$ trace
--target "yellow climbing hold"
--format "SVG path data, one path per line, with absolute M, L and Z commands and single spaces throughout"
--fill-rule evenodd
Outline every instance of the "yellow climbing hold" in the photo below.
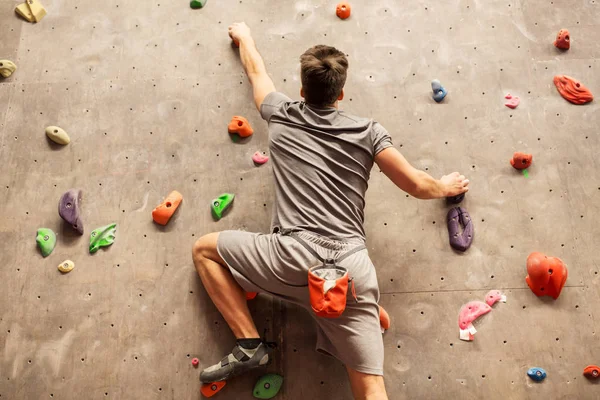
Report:
M 26 0 L 25 3 L 20 4 L 15 8 L 15 12 L 23 18 L 29 22 L 39 22 L 47 13 L 45 9 L 38 0 Z
M 20 16 L 29 22 L 33 22 L 35 21 L 33 15 L 30 10 L 29 6 L 25 3 L 22 3 L 15 8 L 15 12 Z
M 9 60 L 0 60 L 0 75 L 5 78 L 9 77 L 14 73 L 17 68 L 15 64 L 11 61 Z
M 45 131 L 47 136 L 53 141 L 58 144 L 65 145 L 70 143 L 70 139 L 68 135 L 64 130 L 59 127 L 55 126 L 50 126 L 45 129 Z
M 26 1 L 29 7 L 30 11 L 34 18 L 35 22 L 39 22 L 46 15 L 46 11 L 44 7 L 42 6 L 38 0 L 28 0 Z
M 70 260 L 65 260 L 60 264 L 58 265 L 58 269 L 60 272 L 67 273 L 71 271 L 74 268 L 75 264 Z

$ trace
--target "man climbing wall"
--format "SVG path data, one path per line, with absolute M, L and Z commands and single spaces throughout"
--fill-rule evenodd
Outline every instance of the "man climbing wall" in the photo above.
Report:
M 267 363 L 273 347 L 260 338 L 247 306 L 245 292 L 265 293 L 301 305 L 314 315 L 317 325 L 317 350 L 333 356 L 346 365 L 355 399 L 387 399 L 383 378 L 383 345 L 379 321 L 379 291 L 375 269 L 365 247 L 364 215 L 365 195 L 371 170 L 374 163 L 401 189 L 418 199 L 432 199 L 458 195 L 467 192 L 469 181 L 456 171 L 437 180 L 426 173 L 413 168 L 395 148 L 385 128 L 371 119 L 349 115 L 338 109 L 338 102 L 343 99 L 348 63 L 344 53 L 332 47 L 321 45 L 310 48 L 300 58 L 303 101 L 296 101 L 276 91 L 246 23 L 236 23 L 229 27 L 229 36 L 239 45 L 241 61 L 253 88 L 254 101 L 264 120 L 268 123 L 270 152 L 275 183 L 275 195 L 272 233 L 264 234 L 236 231 L 226 231 L 202 236 L 193 247 L 194 264 L 208 293 L 237 338 L 233 351 L 219 362 L 203 371 L 199 379 L 205 383 L 224 380 Z

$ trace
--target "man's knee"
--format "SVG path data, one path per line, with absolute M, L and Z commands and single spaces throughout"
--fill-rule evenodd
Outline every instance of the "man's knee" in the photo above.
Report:
M 217 248 L 217 242 L 219 233 L 212 233 L 203 236 L 196 241 L 193 246 L 192 250 L 192 254 L 194 261 L 200 261 L 203 259 L 208 259 L 216 261 L 218 257 L 219 259 Z

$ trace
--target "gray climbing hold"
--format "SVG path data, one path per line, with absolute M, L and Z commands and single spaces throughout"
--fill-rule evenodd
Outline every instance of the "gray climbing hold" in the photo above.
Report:
M 447 94 L 447 90 L 442 86 L 439 80 L 435 79 L 431 82 L 432 92 L 432 97 L 436 102 L 440 102 L 445 98 Z

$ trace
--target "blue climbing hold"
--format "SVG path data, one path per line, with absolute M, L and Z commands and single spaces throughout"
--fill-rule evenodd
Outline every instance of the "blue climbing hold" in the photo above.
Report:
M 441 84 L 439 80 L 435 79 L 431 82 L 432 91 L 432 95 L 433 99 L 437 102 L 441 102 L 445 97 L 447 95 L 447 91 Z
M 536 367 L 532 368 L 531 368 L 527 371 L 527 375 L 533 380 L 537 382 L 541 382 L 545 379 L 547 375 L 546 371 L 542 368 Z

